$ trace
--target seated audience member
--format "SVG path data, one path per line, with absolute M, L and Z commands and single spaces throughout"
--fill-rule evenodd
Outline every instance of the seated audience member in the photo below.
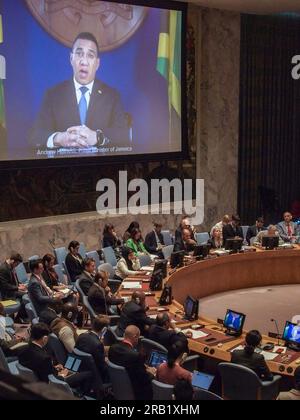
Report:
M 114 226 L 111 224 L 106 224 L 104 228 L 103 235 L 103 240 L 102 242 L 103 248 L 111 247 L 115 250 L 121 246 L 122 245 L 122 241 L 118 238 L 117 234 L 116 234 Z
M 58 293 L 53 292 L 46 284 L 44 280 L 42 275 L 44 268 L 41 260 L 37 260 L 30 263 L 32 274 L 29 284 L 28 289 L 29 296 L 36 311 L 38 316 L 44 311 L 48 308 L 48 305 L 62 300 L 64 296 L 58 292 Z
M 80 335 L 76 343 L 76 348 L 81 351 L 92 355 L 100 375 L 104 384 L 109 382 L 108 368 L 105 359 L 105 349 L 102 341 L 103 333 L 105 334 L 106 330 L 109 325 L 110 321 L 107 316 L 98 316 L 92 320 L 91 330 L 85 333 Z
M 19 285 L 17 277 L 14 271 L 19 264 L 23 262 L 23 259 L 20 254 L 12 254 L 9 259 L 7 259 L 4 263 L 0 265 L 0 292 L 3 300 L 9 300 L 22 299 L 23 295 L 26 293 L 27 289 L 25 285 Z
M 188 229 L 190 232 L 190 237 L 193 238 L 195 237 L 196 230 L 195 229 L 191 224 L 189 217 L 185 216 L 186 217 L 183 217 L 178 228 L 175 232 L 175 242 L 179 241 L 179 243 L 182 239 L 182 234 L 184 229 Z
M 190 401 L 194 399 L 194 396 L 195 392 L 193 387 L 190 381 L 188 380 L 180 379 L 175 383 L 174 388 L 174 392 L 173 399 L 177 401 Z
M 295 370 L 294 375 L 295 386 L 294 389 L 293 389 L 288 392 L 281 392 L 278 397 L 278 400 L 300 400 L 300 366 Z
M 296 242 L 297 238 L 300 234 L 298 225 L 297 224 L 293 222 L 293 217 L 291 213 L 289 212 L 285 212 L 284 215 L 284 221 L 280 222 L 277 226 L 278 232 L 281 238 L 284 242 L 289 243 Z
M 69 252 L 66 258 L 65 262 L 68 272 L 70 276 L 71 282 L 75 283 L 77 279 L 82 273 L 84 269 L 83 266 L 83 259 L 81 255 L 79 253 L 80 246 L 79 242 L 75 241 L 73 241 L 69 244 L 68 248 Z
M 211 249 L 219 249 L 223 247 L 222 230 L 221 232 L 220 228 L 214 228 L 212 232 L 212 236 L 211 237 L 208 241 L 208 245 L 211 245 Z
M 155 374 L 155 368 L 145 368 L 144 359 L 136 350 L 140 339 L 140 330 L 135 326 L 128 326 L 125 331 L 124 337 L 123 341 L 113 345 L 110 348 L 108 357 L 111 362 L 119 366 L 123 366 L 126 370 L 131 381 L 136 400 L 152 400 L 153 395 L 151 382 Z
M 85 394 L 89 392 L 91 388 L 91 374 L 87 372 L 72 373 L 66 369 L 61 365 L 54 366 L 51 357 L 46 353 L 45 346 L 47 345 L 50 332 L 49 326 L 40 323 L 39 324 L 33 325 L 31 329 L 30 342 L 28 347 L 19 355 L 19 361 L 21 365 L 33 371 L 38 380 L 42 382 L 49 383 L 48 376 L 53 375 L 57 378 L 68 383 L 71 388 L 75 388 L 79 387 L 81 391 Z
M 256 246 L 261 246 L 263 237 L 271 237 L 278 236 L 279 238 L 279 245 L 285 244 L 284 243 L 284 242 L 280 237 L 276 226 L 272 225 L 270 225 L 266 231 L 261 231 L 254 240 L 253 245 Z
M 57 274 L 53 267 L 54 267 L 55 263 L 55 258 L 52 254 L 47 254 L 43 257 L 42 261 L 44 269 L 43 273 L 42 275 L 48 287 L 52 290 L 58 290 L 63 289 L 67 286 L 59 283 L 58 275 Z
M 0 347 L 6 357 L 16 357 L 26 348 L 27 344 L 23 338 L 18 337 L 14 334 L 15 335 L 8 334 L 6 330 L 6 320 L 5 311 L 3 306 L 0 301 Z
M 226 244 L 226 240 L 229 239 L 233 239 L 238 238 L 243 239 L 243 231 L 241 227 L 240 217 L 237 215 L 233 215 L 232 218 L 231 222 L 223 227 L 223 238 L 224 244 Z
M 137 291 L 133 293 L 131 300 L 124 305 L 121 311 L 120 321 L 116 332 L 118 336 L 122 337 L 127 327 L 131 325 L 137 326 L 143 335 L 150 329 L 148 328 L 156 322 L 147 316 L 146 299 L 145 292 Z
M 251 240 L 252 238 L 256 238 L 258 234 L 262 231 L 266 230 L 264 227 L 264 221 L 263 217 L 258 217 L 254 226 L 250 226 L 248 229 L 246 236 L 246 239 L 249 246 L 251 244 Z
M 138 229 L 133 229 L 131 233 L 131 238 L 127 240 L 126 245 L 128 248 L 132 249 L 136 256 L 143 255 L 150 255 L 146 249 L 143 241 L 141 231 Z
M 246 337 L 246 345 L 244 350 L 236 350 L 232 353 L 232 357 L 231 362 L 235 364 L 244 366 L 252 370 L 257 374 L 259 378 L 265 381 L 272 381 L 273 376 L 268 367 L 265 360 L 264 356 L 255 352 L 256 348 L 260 346 L 262 341 L 262 337 L 259 331 L 253 330 L 248 333 Z
M 139 259 L 136 257 L 132 249 L 128 248 L 129 247 L 124 247 L 122 250 L 122 258 L 118 261 L 116 271 L 116 276 L 123 280 L 128 277 L 130 276 L 134 276 L 140 274 L 140 268 L 141 268 Z
M 177 333 L 174 329 L 170 320 L 170 317 L 168 313 L 162 313 L 157 316 L 156 320 L 156 324 L 152 325 L 150 328 L 148 338 L 162 345 L 169 350 L 174 343 L 181 341 L 185 344 L 187 353 L 188 351 L 188 341 L 186 337 L 183 333 Z
M 123 236 L 123 242 L 124 244 L 131 238 L 131 234 L 134 228 L 140 230 L 140 226 L 138 222 L 135 221 L 131 223 L 126 231 Z
M 56 335 L 63 344 L 65 348 L 68 353 L 72 353 L 75 347 L 77 339 L 78 339 L 77 330 L 74 323 L 78 315 L 78 307 L 70 303 L 67 303 L 62 306 L 62 313 L 61 318 L 57 318 L 51 323 L 50 328 L 52 332 Z
M 39 322 L 45 324 L 50 327 L 51 323 L 55 320 L 61 317 L 63 302 L 61 301 L 53 303 L 49 303 L 47 308 L 40 313 L 39 318 Z
M 80 276 L 78 280 L 79 280 L 80 286 L 83 292 L 87 297 L 88 295 L 89 290 L 94 283 L 95 279 L 96 271 L 96 264 L 94 259 L 90 258 L 86 258 L 83 262 L 83 272 Z
M 100 271 L 96 274 L 94 283 L 89 290 L 88 295 L 88 300 L 96 314 L 106 315 L 113 314 L 111 306 L 116 306 L 120 305 L 124 303 L 124 299 L 121 298 L 112 294 L 111 290 L 108 286 L 109 276 L 107 272 Z
M 183 229 L 181 237 L 175 242 L 174 248 L 174 252 L 182 251 L 186 251 L 184 252 L 188 253 L 194 250 L 194 249 L 197 245 L 196 241 L 193 238 L 192 240 L 190 229 Z
M 20 301 L 21 305 L 19 312 L 16 318 L 16 322 L 21 322 L 27 318 L 25 307 L 22 301 L 22 297 L 27 293 L 27 286 L 19 283 L 17 277 L 15 273 L 15 269 L 19 264 L 23 262 L 22 256 L 19 254 L 12 254 L 4 263 L 0 265 L 0 291 L 1 297 L 3 301 L 8 300 Z
M 214 225 L 211 230 L 210 234 L 211 236 L 213 235 L 213 231 L 214 229 L 218 229 L 222 231 L 220 232 L 223 232 L 223 228 L 231 222 L 231 219 L 229 215 L 224 215 L 222 220 Z
M 192 382 L 192 373 L 188 371 L 181 366 L 187 358 L 186 345 L 182 341 L 178 341 L 171 346 L 168 351 L 168 361 L 160 365 L 157 369 L 157 381 L 170 385 L 175 385 L 178 380 L 182 379 Z
M 163 248 L 165 244 L 164 243 L 163 235 L 161 233 L 162 228 L 162 224 L 158 223 L 154 223 L 154 227 L 153 231 L 147 234 L 145 240 L 145 247 L 146 249 L 150 254 L 158 256 L 158 257 L 163 259 L 164 257 L 162 251 Z

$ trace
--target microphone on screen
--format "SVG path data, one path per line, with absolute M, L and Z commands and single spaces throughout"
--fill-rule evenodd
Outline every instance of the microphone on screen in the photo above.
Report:
M 271 319 L 271 321 L 273 324 L 274 322 L 277 330 L 277 331 L 278 346 L 280 346 L 280 340 L 279 342 L 280 335 L 279 328 L 277 320 L 273 319 Z

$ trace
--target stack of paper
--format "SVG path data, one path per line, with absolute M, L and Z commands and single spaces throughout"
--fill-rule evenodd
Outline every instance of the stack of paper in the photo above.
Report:
M 208 337 L 209 334 L 205 333 L 201 331 L 197 331 L 188 329 L 184 330 L 181 332 L 184 334 L 188 333 L 192 333 L 193 337 L 193 339 L 196 339 Z
M 142 289 L 142 286 L 140 282 L 123 282 L 122 286 L 124 290 L 125 289 Z

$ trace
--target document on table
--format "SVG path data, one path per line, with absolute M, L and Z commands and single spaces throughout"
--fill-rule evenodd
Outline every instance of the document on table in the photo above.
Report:
M 142 289 L 142 284 L 139 282 L 123 282 L 122 287 L 123 285 L 123 289 Z
M 154 267 L 149 266 L 145 266 L 140 269 L 141 271 L 150 272 L 152 273 L 154 268 Z
M 184 330 L 181 332 L 184 334 L 188 333 L 192 333 L 193 337 L 193 339 L 196 339 L 208 337 L 209 334 L 205 333 L 201 331 L 194 330 L 188 329 Z

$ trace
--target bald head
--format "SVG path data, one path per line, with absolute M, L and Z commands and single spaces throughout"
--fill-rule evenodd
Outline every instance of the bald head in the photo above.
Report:
M 191 238 L 191 232 L 190 230 L 185 228 L 185 229 L 182 230 L 182 238 L 184 242 L 186 242 L 190 240 Z
M 139 341 L 140 336 L 140 332 L 139 328 L 133 325 L 126 327 L 126 329 L 124 335 L 124 339 L 128 341 L 135 347 L 136 347 Z
M 164 328 L 169 329 L 170 325 L 170 318 L 168 314 L 168 313 L 164 312 L 166 313 L 161 313 L 157 315 L 156 321 L 157 325 L 161 327 L 166 327 Z

